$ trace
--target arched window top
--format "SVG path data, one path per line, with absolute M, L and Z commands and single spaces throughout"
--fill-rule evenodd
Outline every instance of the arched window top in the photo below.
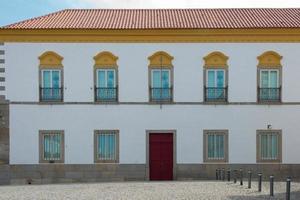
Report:
M 170 67 L 174 66 L 172 64 L 173 57 L 167 53 L 163 51 L 159 51 L 150 56 L 148 58 L 150 62 L 149 67 Z
M 56 53 L 52 51 L 48 51 L 44 53 L 40 56 L 39 57 L 40 63 L 40 67 L 45 68 L 49 67 L 53 68 L 54 67 L 59 68 L 63 67 L 62 63 L 63 57 Z
M 272 68 L 276 67 L 280 67 L 282 66 L 281 63 L 282 56 L 277 53 L 278 52 L 272 51 L 267 51 L 265 52 L 256 58 L 259 60 L 258 67 L 272 67 Z
M 104 51 L 99 53 L 94 57 L 95 63 L 95 67 L 97 68 L 101 68 L 105 67 L 105 68 L 109 67 L 113 67 L 113 68 L 117 67 L 117 63 L 118 57 L 113 54 L 112 53 L 107 51 Z
M 216 51 L 209 54 L 203 58 L 205 62 L 204 67 L 207 68 L 226 68 L 228 67 L 227 63 L 228 57 L 224 54 L 222 52 Z

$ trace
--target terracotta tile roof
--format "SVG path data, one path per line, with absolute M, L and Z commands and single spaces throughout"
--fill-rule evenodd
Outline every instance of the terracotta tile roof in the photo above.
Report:
M 218 29 L 227 28 L 231 29 L 236 28 L 300 28 L 300 8 L 282 8 L 278 9 L 268 8 L 259 8 L 257 9 L 68 9 L 13 24 L 3 27 L 6 29 L 175 29 L 189 29 L 216 28 Z

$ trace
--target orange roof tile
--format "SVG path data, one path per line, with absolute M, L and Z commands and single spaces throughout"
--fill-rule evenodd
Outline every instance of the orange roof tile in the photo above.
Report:
M 43 16 L 23 21 L 17 23 L 2 27 L 4 29 L 210 29 L 217 28 L 215 29 L 254 28 L 300 28 L 300 8 L 282 8 L 278 9 L 270 8 L 259 8 L 257 9 L 69 9 L 60 11 Z

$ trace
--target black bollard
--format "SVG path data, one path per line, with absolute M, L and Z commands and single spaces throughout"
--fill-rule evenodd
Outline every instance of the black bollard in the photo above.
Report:
M 250 169 L 248 172 L 248 186 L 249 190 L 251 187 L 251 183 L 252 173 Z
M 228 169 L 227 172 L 227 181 L 230 182 L 230 169 Z
M 240 185 L 243 185 L 243 171 L 244 170 L 240 169 Z
M 258 191 L 261 192 L 262 184 L 262 173 L 258 173 Z
M 237 170 L 234 170 L 234 183 L 238 182 L 237 181 Z
M 270 177 L 270 196 L 274 196 L 274 177 L 272 174 Z
M 222 180 L 225 181 L 225 169 L 223 167 L 222 172 Z
M 291 184 L 291 177 L 288 177 L 287 180 L 286 184 L 287 182 L 286 189 L 286 200 L 290 200 L 290 196 Z
M 218 169 L 216 169 L 216 180 L 218 180 Z

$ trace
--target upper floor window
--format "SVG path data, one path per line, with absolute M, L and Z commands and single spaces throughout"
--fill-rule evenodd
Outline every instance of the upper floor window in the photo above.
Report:
M 258 130 L 257 133 L 257 162 L 281 162 L 282 152 L 281 144 L 282 142 L 282 135 L 280 130 Z
M 118 58 L 111 53 L 109 52 L 102 52 L 100 53 L 94 57 L 95 63 L 94 69 L 95 73 L 95 101 L 104 102 L 114 102 L 118 101 L 118 94 L 117 79 L 118 67 L 116 62 Z
M 57 54 L 53 52 L 47 52 L 45 53 L 39 57 L 40 61 L 40 93 L 39 91 L 40 97 L 40 101 L 48 102 L 51 101 L 63 101 L 63 86 L 62 77 L 63 67 L 61 62 L 63 58 Z
M 261 102 L 280 102 L 281 100 L 281 64 L 280 62 L 282 57 L 278 54 L 277 53 L 272 51 L 269 51 L 262 54 L 262 55 L 258 57 L 259 61 L 258 70 L 258 101 Z
M 150 61 L 149 69 L 150 77 L 149 93 L 150 101 L 155 102 L 169 102 L 173 100 L 173 70 L 172 59 L 174 58 L 165 52 L 159 51 L 161 52 L 157 52 L 148 58 Z
M 228 99 L 228 88 L 227 84 L 228 80 L 227 76 L 228 72 L 228 67 L 227 63 L 228 57 L 223 54 L 224 53 L 218 52 L 214 52 L 207 55 L 209 56 L 204 57 L 205 63 L 204 68 L 205 76 L 204 81 L 205 79 L 204 86 L 204 101 L 207 102 L 226 102 Z

